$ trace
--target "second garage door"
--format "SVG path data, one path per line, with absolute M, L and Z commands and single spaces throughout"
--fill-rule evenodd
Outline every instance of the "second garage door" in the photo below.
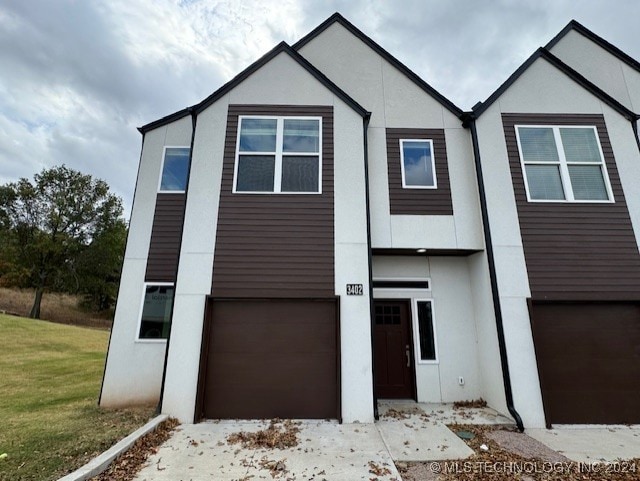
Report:
M 272 418 L 339 418 L 338 328 L 337 299 L 309 300 L 305 299 L 277 300 L 222 300 L 210 299 L 207 308 L 207 324 L 203 345 L 204 353 L 201 379 L 201 415 L 205 418 L 234 418 L 249 419 Z
M 640 304 L 626 303 L 534 303 L 532 305 L 532 323 L 535 346 L 547 424 L 611 424 L 640 423 Z

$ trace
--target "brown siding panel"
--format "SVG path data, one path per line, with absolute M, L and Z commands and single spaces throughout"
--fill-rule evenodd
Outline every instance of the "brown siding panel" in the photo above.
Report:
M 176 278 L 186 199 L 186 194 L 176 194 L 158 193 L 156 203 L 149 252 L 146 269 L 145 282 L 175 282 Z
M 214 261 L 212 293 L 217 297 L 327 297 L 335 295 L 334 274 L 333 107 L 329 106 L 313 106 L 229 105 Z M 232 194 L 238 115 L 305 115 L 322 117 L 322 194 Z
M 391 215 L 453 215 L 445 138 L 444 129 L 407 129 L 387 128 L 386 133 L 389 191 Z M 400 139 L 429 139 L 433 141 L 437 185 L 437 189 L 403 189 L 402 184 L 400 149 Z
M 503 114 L 502 118 L 513 183 L 528 274 L 533 299 L 566 300 L 640 300 L 640 256 L 603 115 L 555 115 Z M 527 201 L 523 175 L 518 151 L 515 129 L 515 124 L 574 125 L 596 125 L 616 203 L 540 203 Z

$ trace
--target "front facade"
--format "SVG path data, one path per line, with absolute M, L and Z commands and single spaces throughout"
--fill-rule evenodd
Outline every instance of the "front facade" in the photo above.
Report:
M 333 418 L 348 422 L 372 422 L 377 414 L 376 399 L 397 398 L 431 403 L 481 399 L 526 427 L 562 422 L 637 422 L 640 313 L 640 261 L 636 231 L 640 226 L 640 199 L 633 178 L 640 178 L 640 152 L 636 143 L 633 109 L 543 49 L 475 112 L 462 112 L 337 13 L 292 47 L 282 44 L 199 104 L 142 127 L 143 144 L 122 278 L 100 402 L 104 407 L 159 401 L 161 410 L 189 423 L 207 418 Z M 569 376 L 588 376 L 594 369 L 581 367 L 601 338 L 597 351 L 606 357 L 622 352 L 613 362 L 599 362 L 600 380 L 573 390 L 562 389 Z M 579 396 L 596 393 L 617 366 L 616 383 L 602 388 L 616 399 L 576 410 Z M 558 338 L 570 344 L 580 332 L 573 358 L 574 371 L 558 365 Z

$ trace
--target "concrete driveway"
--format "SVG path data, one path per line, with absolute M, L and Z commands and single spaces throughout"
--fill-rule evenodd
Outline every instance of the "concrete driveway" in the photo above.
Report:
M 486 424 L 511 424 L 509 420 L 488 409 L 454 410 L 451 406 L 443 405 L 380 403 L 381 420 L 374 424 L 340 424 L 329 421 L 300 421 L 299 445 L 288 449 L 245 449 L 227 442 L 228 435 L 239 432 L 255 432 L 267 427 L 268 422 L 254 421 L 216 421 L 180 426 L 172 437 L 149 459 L 148 464 L 136 477 L 135 481 L 222 480 L 244 480 L 298 479 L 323 481 L 368 480 L 376 478 L 380 481 L 401 480 L 393 461 L 423 461 L 464 459 L 474 453 L 467 445 L 446 427 L 444 423 L 459 422 Z
M 527 429 L 526 434 L 572 460 L 583 463 L 606 462 L 613 462 L 620 459 L 625 460 L 640 458 L 640 425 L 628 426 L 592 426 L 562 425 L 550 430 L 544 429 Z

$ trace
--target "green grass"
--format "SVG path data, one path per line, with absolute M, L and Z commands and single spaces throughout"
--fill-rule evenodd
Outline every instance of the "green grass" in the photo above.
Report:
M 56 479 L 80 466 L 97 454 L 103 451 L 147 421 L 152 414 L 152 408 L 141 408 L 125 410 L 106 410 L 97 408 L 97 404 L 108 340 L 109 332 L 16 317 L 0 315 L 0 456 L 5 452 L 8 456 L 0 460 L 0 480 L 5 481 Z

